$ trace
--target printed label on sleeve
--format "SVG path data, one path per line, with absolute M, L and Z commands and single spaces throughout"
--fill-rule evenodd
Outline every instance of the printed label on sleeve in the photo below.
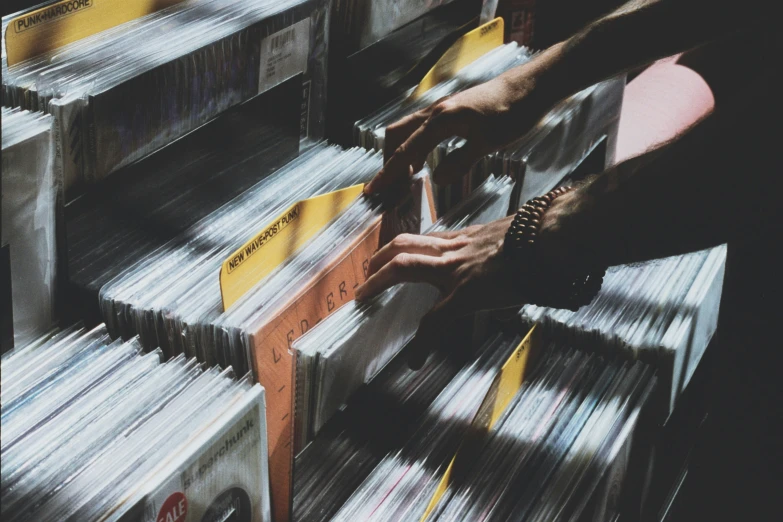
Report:
M 224 262 L 219 273 L 221 293 L 224 310 L 228 309 L 255 285 L 268 275 L 291 255 L 300 249 L 304 244 L 357 199 L 363 188 L 363 183 L 298 202 L 287 209 L 250 240 L 232 254 Z
M 261 41 L 259 79 L 259 93 L 263 93 L 297 74 L 306 72 L 309 51 L 310 27 L 310 19 L 308 18 L 265 38 Z
M 39 56 L 98 33 L 179 3 L 185 0 L 61 0 L 21 14 L 10 21 L 5 36 L 7 59 L 8 66 Z
M 185 522 L 187 515 L 187 500 L 185 496 L 182 492 L 175 492 L 166 499 L 161 508 L 157 518 L 155 522 Z
M 251 508 L 251 501 L 250 497 L 246 491 L 239 487 L 233 487 L 220 494 L 211 504 L 202 518 L 200 522 L 250 522 L 252 513 Z

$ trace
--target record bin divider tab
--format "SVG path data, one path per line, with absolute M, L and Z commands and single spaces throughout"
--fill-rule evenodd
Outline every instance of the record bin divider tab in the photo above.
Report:
M 294 423 L 296 396 L 296 354 L 292 347 L 293 342 L 315 325 L 355 297 L 354 290 L 366 280 L 370 257 L 393 236 L 383 229 L 387 226 L 394 228 L 384 214 L 376 219 L 330 264 L 324 268 L 264 322 L 250 333 L 249 351 L 250 363 L 256 379 L 267 391 L 267 421 L 270 487 L 272 519 L 277 522 L 291 521 L 293 497 Z M 410 206 L 419 225 L 431 223 L 436 218 L 430 176 L 414 177 L 413 202 Z
M 25 61 L 112 28 L 182 2 L 183 0 L 62 0 L 22 14 L 9 21 L 5 36 L 7 60 L 9 66 Z
M 270 393 L 267 412 L 271 493 L 273 520 L 285 522 L 290 519 L 293 496 L 294 423 L 296 391 L 296 353 L 291 348 L 292 343 L 311 327 L 329 315 L 343 304 L 354 298 L 354 289 L 365 281 L 370 258 L 380 246 L 381 218 L 379 217 L 346 251 L 341 257 L 323 270 L 296 295 L 291 298 L 274 317 L 250 334 L 250 347 L 252 364 L 259 381 Z
M 420 522 L 425 522 L 436 507 L 450 485 L 464 477 L 477 457 L 477 453 L 482 447 L 482 442 L 498 421 L 532 370 L 542 350 L 541 328 L 537 325 L 533 327 L 505 361 L 486 394 L 466 434 L 444 473 Z
M 285 210 L 256 235 L 229 256 L 222 265 L 219 275 L 222 301 L 224 310 L 228 309 L 253 287 L 273 271 L 293 253 L 297 251 L 361 195 L 364 184 L 354 186 L 317 196 L 297 202 Z
M 493 49 L 504 44 L 504 20 L 499 17 L 461 36 L 442 56 L 427 73 L 410 95 L 411 100 L 415 100 L 436 85 L 452 78 L 462 69 Z

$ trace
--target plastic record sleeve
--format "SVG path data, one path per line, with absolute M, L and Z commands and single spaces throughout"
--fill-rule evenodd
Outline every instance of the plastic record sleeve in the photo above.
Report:
M 30 344 L 17 347 L 2 357 L 3 376 L 12 376 L 12 386 L 3 385 L 2 410 L 2 519 L 10 521 L 130 521 L 165 520 L 213 522 L 230 520 L 256 522 L 271 521 L 269 504 L 264 389 L 247 378 L 237 379 L 231 369 L 207 368 L 181 355 L 163 364 L 159 350 L 143 355 L 138 340 L 111 342 L 103 325 L 89 331 L 76 326 L 63 331 L 55 331 Z
M 439 293 L 434 287 L 422 284 L 403 284 L 389 289 L 371 303 L 359 304 L 354 301 L 349 302 L 293 343 L 292 348 L 297 354 L 297 399 L 296 419 L 297 425 L 297 449 L 303 447 L 347 400 L 354 391 L 377 375 L 414 335 L 422 317 L 435 303 Z M 453 230 L 476 224 L 486 223 L 503 217 L 506 213 L 513 184 L 509 178 L 490 178 L 467 200 L 433 225 L 429 231 Z

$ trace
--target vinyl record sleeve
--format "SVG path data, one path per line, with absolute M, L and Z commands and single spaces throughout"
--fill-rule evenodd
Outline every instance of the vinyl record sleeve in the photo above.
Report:
M 158 468 L 146 486 L 149 492 L 138 503 L 145 508 L 130 508 L 127 514 L 118 519 L 110 518 L 124 522 L 156 522 L 170 519 L 185 522 L 267 522 L 272 521 L 269 509 L 265 403 L 264 389 L 257 384 L 209 427 L 194 436 L 184 452 Z

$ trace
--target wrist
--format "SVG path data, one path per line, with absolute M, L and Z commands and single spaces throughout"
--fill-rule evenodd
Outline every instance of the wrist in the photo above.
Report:
M 578 79 L 575 69 L 568 64 L 568 53 L 567 40 L 553 45 L 540 54 L 531 62 L 536 79 L 536 87 L 541 96 L 548 96 L 553 104 L 562 100 L 579 90 Z
M 578 90 L 578 76 L 575 69 L 568 62 L 568 42 L 564 41 L 553 45 L 540 53 L 522 67 L 526 68 L 525 74 L 533 79 L 536 94 L 544 101 L 546 100 L 553 104 L 558 102 L 574 93 Z
M 568 265 L 577 264 L 601 265 L 600 261 L 594 254 L 594 249 L 589 247 L 591 223 L 589 209 L 591 205 L 590 198 L 581 191 L 576 190 L 567 193 L 555 200 L 542 218 L 538 236 L 538 249 L 537 256 L 541 263 L 563 270 L 569 270 Z
M 522 292 L 534 304 L 575 310 L 591 301 L 600 288 L 605 268 L 590 257 L 580 255 L 583 248 L 568 240 L 569 220 L 562 217 L 569 215 L 570 209 L 578 199 L 574 197 L 575 191 L 570 188 L 561 188 L 526 203 L 516 214 L 508 230 L 504 244 L 504 254 L 513 266 Z
M 578 89 L 575 82 L 576 78 L 565 64 L 565 43 L 556 44 L 537 55 L 528 62 L 497 77 L 494 81 L 498 82 L 499 89 L 506 93 L 505 98 L 508 103 L 508 109 L 516 121 L 536 121 L 560 102 L 575 93 Z

